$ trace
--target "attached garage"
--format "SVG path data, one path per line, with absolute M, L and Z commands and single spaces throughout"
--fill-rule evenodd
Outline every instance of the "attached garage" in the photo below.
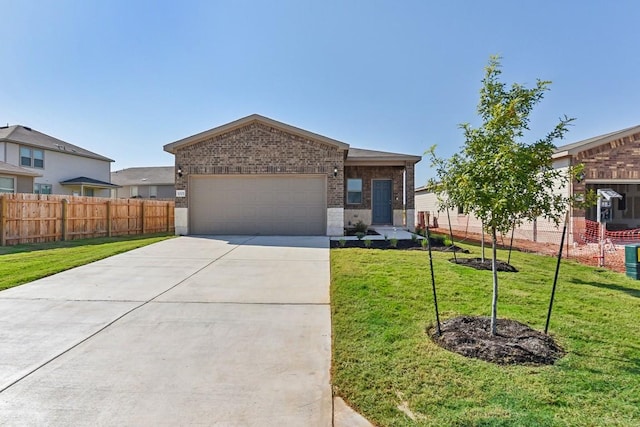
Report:
M 191 234 L 244 235 L 325 235 L 327 227 L 326 219 L 327 205 L 327 175 L 191 175 L 189 183 L 189 197 Z
M 165 145 L 164 150 L 175 155 L 175 234 L 222 235 L 343 235 L 345 224 L 351 225 L 359 220 L 403 226 L 405 218 L 413 218 L 414 165 L 421 157 L 401 154 L 350 148 L 348 144 L 255 114 Z M 360 203 L 346 202 L 346 178 L 361 182 Z M 378 197 L 370 197 L 369 182 L 383 184 L 383 194 Z

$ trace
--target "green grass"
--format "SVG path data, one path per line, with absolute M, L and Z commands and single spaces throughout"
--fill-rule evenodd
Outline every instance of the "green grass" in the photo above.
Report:
M 76 240 L 60 242 L 10 246 L 0 247 L 0 290 L 6 289 L 101 259 L 170 238 L 172 236 L 164 235 L 130 236 Z
M 640 283 L 620 274 L 563 261 L 549 331 L 568 354 L 551 367 L 500 366 L 448 352 L 431 342 L 424 330 L 435 322 L 427 252 L 360 249 L 332 249 L 331 254 L 332 282 L 333 361 L 332 376 L 335 392 L 374 423 L 381 426 L 604 426 L 640 426 Z M 550 257 L 513 252 L 511 262 L 520 273 L 499 273 L 500 287 L 498 317 L 516 319 L 541 331 L 544 327 L 556 260 Z M 448 263 L 451 254 L 435 252 L 433 261 L 442 320 L 462 314 L 489 315 L 491 300 L 491 273 Z M 414 415 L 415 421 L 397 408 L 404 404 Z M 479 247 L 462 245 L 472 250 L 471 256 L 479 256 Z M 506 251 L 499 251 L 499 259 L 507 260 Z

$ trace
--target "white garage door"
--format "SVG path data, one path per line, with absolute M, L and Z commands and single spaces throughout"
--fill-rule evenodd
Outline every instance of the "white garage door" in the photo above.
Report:
M 253 175 L 251 176 L 192 176 L 189 183 L 190 234 L 255 235 L 326 235 L 326 179 L 325 175 L 317 176 L 275 176 Z

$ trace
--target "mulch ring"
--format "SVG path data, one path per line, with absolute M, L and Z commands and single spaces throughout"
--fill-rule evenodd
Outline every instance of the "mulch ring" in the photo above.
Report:
M 450 258 L 449 261 L 457 264 L 474 268 L 478 270 L 492 270 L 492 258 L 485 258 L 484 261 L 480 258 Z M 516 268 L 509 264 L 504 261 L 496 260 L 497 267 L 497 271 L 508 272 L 519 272 Z
M 392 245 L 391 239 L 385 240 L 380 240 L 366 239 L 360 240 L 344 240 L 344 246 L 337 240 L 330 240 L 330 248 L 367 248 L 364 240 L 368 240 L 369 244 L 368 248 L 375 249 L 387 249 L 410 250 L 421 250 L 428 251 L 427 247 L 422 247 L 420 240 L 415 241 L 406 239 L 400 240 L 397 241 L 395 246 Z M 441 243 L 432 241 L 432 251 L 453 251 L 452 246 L 446 246 Z M 455 252 L 469 253 L 469 250 L 455 246 Z
M 497 336 L 492 336 L 490 332 L 490 317 L 462 316 L 446 320 L 441 323 L 441 336 L 436 336 L 436 326 L 431 326 L 427 332 L 436 344 L 446 349 L 470 358 L 475 358 L 501 365 L 517 364 L 522 365 L 552 365 L 565 354 L 564 350 L 556 344 L 551 337 L 533 329 L 526 325 L 510 319 L 497 319 Z

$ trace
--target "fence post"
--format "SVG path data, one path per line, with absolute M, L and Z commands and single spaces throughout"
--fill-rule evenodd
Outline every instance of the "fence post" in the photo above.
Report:
M 112 204 L 111 200 L 107 200 L 107 237 L 112 237 Z
M 166 202 L 166 232 L 169 233 L 171 229 L 170 218 L 171 208 L 171 204 L 168 202 Z
M 7 212 L 8 212 L 6 196 L 2 195 L 0 198 L 0 246 L 6 246 L 6 230 Z
M 146 202 L 142 201 L 141 208 L 141 231 L 143 235 L 146 234 L 146 223 L 145 219 L 146 214 L 145 203 Z
M 67 237 L 67 233 L 68 207 L 68 200 L 63 198 L 62 203 L 62 232 L 61 241 L 65 241 Z

